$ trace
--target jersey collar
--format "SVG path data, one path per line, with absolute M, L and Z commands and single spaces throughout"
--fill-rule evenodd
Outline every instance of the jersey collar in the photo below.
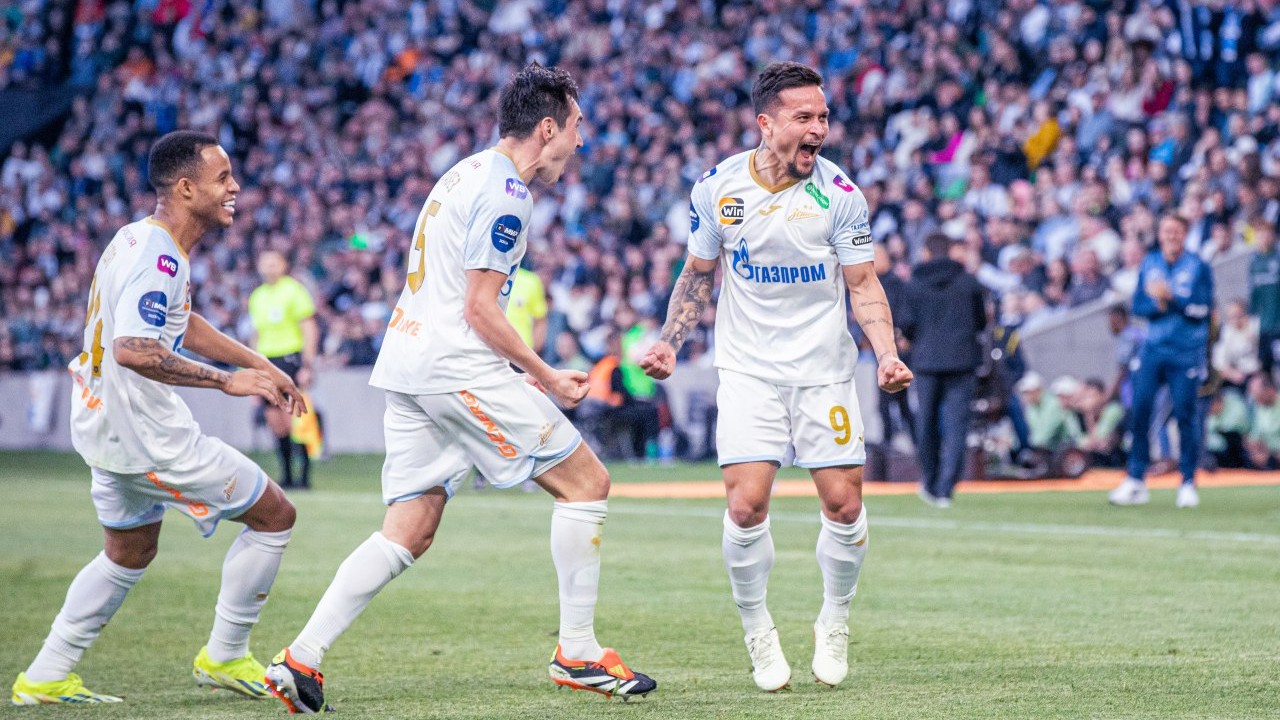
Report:
M 783 191 L 793 186 L 799 182 L 798 180 L 793 178 L 776 185 L 768 185 L 759 175 L 754 166 L 754 159 L 756 155 L 756 150 L 752 150 L 748 158 L 748 168 L 752 179 L 763 189 L 771 194 L 775 194 Z
M 174 234 L 169 227 L 162 222 L 154 218 L 154 216 L 147 216 L 143 221 L 147 223 L 160 228 L 169 236 L 171 241 L 175 247 L 182 256 L 184 260 L 189 260 L 188 254 L 175 239 Z

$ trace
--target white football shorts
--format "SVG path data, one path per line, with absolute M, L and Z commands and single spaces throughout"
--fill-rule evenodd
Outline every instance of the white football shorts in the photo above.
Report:
M 211 537 L 221 519 L 234 519 L 254 505 L 266 490 L 268 479 L 259 466 L 243 454 L 215 437 L 200 435 L 194 445 L 194 451 L 167 468 L 139 474 L 123 474 L 92 467 L 92 498 L 102 526 L 113 529 L 129 529 L 160 522 L 167 508 L 174 508 L 191 518 L 203 536 Z
M 387 391 L 384 424 L 386 455 L 382 473 L 383 500 L 387 505 L 416 498 L 436 487 L 444 487 L 450 497 L 474 469 L 490 483 L 499 488 L 511 487 L 538 476 L 565 460 L 583 442 L 580 434 L 549 398 L 520 378 L 497 385 L 451 393 L 416 395 Z
M 864 465 L 866 460 L 862 420 L 852 378 L 840 383 L 805 387 L 778 385 L 752 376 L 720 368 L 717 396 L 718 412 L 716 436 L 719 466 L 743 462 L 766 461 L 782 464 L 790 444 L 795 450 L 794 465 L 806 468 L 819 468 L 846 465 Z

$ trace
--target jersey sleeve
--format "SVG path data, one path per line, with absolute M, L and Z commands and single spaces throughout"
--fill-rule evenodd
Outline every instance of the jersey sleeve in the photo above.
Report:
M 114 337 L 136 337 L 162 339 L 170 310 L 180 310 L 185 301 L 183 284 L 186 280 L 180 280 L 180 264 L 185 261 L 162 250 L 154 250 L 151 246 L 143 249 L 137 254 L 134 266 L 120 269 L 128 274 L 122 285 L 120 293 L 113 311 Z
M 853 265 L 872 261 L 874 256 L 869 219 L 869 209 L 868 204 L 861 190 L 838 175 L 833 183 L 837 190 L 834 194 L 839 199 L 838 210 L 833 216 L 833 228 L 831 242 L 836 251 L 838 262 L 842 265 Z
M 520 241 L 527 232 L 527 221 L 530 214 L 527 199 L 520 199 L 507 193 L 501 184 L 502 179 L 495 176 L 482 187 L 473 204 L 463 250 L 463 270 L 490 269 L 510 275 L 518 261 Z
M 723 241 L 720 232 L 719 223 L 713 211 L 711 190 L 705 179 L 695 184 L 691 193 L 690 208 L 690 234 L 688 240 L 688 249 L 691 254 L 701 259 L 714 260 L 719 258 Z

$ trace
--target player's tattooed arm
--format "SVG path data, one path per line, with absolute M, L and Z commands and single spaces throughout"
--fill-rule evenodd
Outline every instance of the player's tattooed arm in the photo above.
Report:
M 690 257 L 677 280 L 673 290 L 668 309 L 667 318 L 661 333 L 661 341 L 668 343 L 674 351 L 679 351 L 692 328 L 699 323 L 711 298 L 717 261 Z
M 854 317 L 872 345 L 878 361 L 882 362 L 887 358 L 897 358 L 897 353 L 892 314 L 883 289 L 870 262 L 856 265 L 842 267 L 851 296 Z
M 135 337 L 116 338 L 113 343 L 113 356 L 118 364 L 154 381 L 177 386 L 213 388 L 234 396 L 257 396 L 268 402 L 289 410 L 295 406 L 283 396 L 268 372 L 257 369 L 244 369 L 228 372 L 186 358 L 170 350 L 166 345 L 155 339 Z
M 134 337 L 122 337 L 115 340 L 113 344 L 115 358 L 118 363 L 149 379 L 166 384 L 179 386 L 221 388 L 229 382 L 231 374 L 208 365 L 188 359 L 173 352 L 157 339 Z

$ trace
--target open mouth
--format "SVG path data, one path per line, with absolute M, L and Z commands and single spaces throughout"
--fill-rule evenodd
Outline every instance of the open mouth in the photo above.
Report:
M 221 204 L 222 207 L 227 210 L 234 215 L 235 211 L 235 199 L 231 199 Z
M 806 161 L 813 161 L 816 157 L 821 147 L 821 143 L 803 143 L 798 147 L 797 158 Z

